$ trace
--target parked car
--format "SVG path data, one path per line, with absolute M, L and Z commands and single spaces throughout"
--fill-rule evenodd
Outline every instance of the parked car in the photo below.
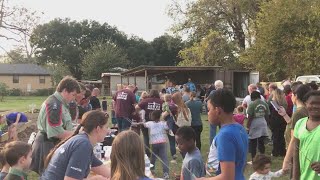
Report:
M 315 82 L 316 84 L 320 84 L 320 75 L 305 75 L 303 76 L 298 76 L 296 79 L 296 81 L 301 81 L 303 83 L 308 83 Z

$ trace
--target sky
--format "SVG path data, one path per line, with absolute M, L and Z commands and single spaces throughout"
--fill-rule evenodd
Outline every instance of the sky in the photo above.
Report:
M 85 19 L 89 19 L 98 21 L 102 23 L 106 22 L 110 25 L 115 26 L 121 31 L 122 31 L 128 35 L 134 35 L 142 38 L 147 41 L 152 41 L 153 39 L 162 35 L 166 32 L 170 33 L 169 29 L 174 21 L 167 15 L 167 10 L 172 0 L 10 0 L 10 3 L 21 6 L 44 13 L 42 19 L 42 23 L 48 22 L 55 18 L 68 18 L 79 21 Z M 8 43 L 7 47 L 9 47 Z

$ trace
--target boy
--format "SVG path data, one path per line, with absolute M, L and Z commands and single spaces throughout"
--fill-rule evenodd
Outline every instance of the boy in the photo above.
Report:
M 18 112 L 14 112 L 10 113 L 5 116 L 3 116 L 3 121 L 6 121 L 8 126 L 8 133 L 9 141 L 12 140 L 18 140 L 17 131 L 17 127 L 18 123 L 24 123 L 28 122 L 28 118 L 27 117 L 24 113 Z
M 219 164 L 218 168 L 216 172 L 217 176 L 209 178 L 207 179 L 214 180 L 222 179 L 225 180 L 244 180 L 245 178 L 243 174 L 246 163 L 247 154 L 248 150 L 248 136 L 246 131 L 243 126 L 234 121 L 233 117 L 233 113 L 236 103 L 234 95 L 228 90 L 220 89 L 215 91 L 213 95 L 209 97 L 208 106 L 208 119 L 210 123 L 217 125 L 221 124 L 221 128 L 219 132 L 213 141 L 212 146 L 215 146 L 216 150 L 215 152 L 218 160 Z
M 8 174 L 5 179 L 8 180 L 17 180 L 15 179 L 27 180 L 27 172 L 31 163 L 32 157 L 31 159 L 32 151 L 31 145 L 21 141 L 12 141 L 14 142 L 7 143 L 5 146 L 5 151 L 4 153 L 7 163 L 11 166 Z
M 205 169 L 204 163 L 202 158 L 201 153 L 195 144 L 196 135 L 192 127 L 183 126 L 177 130 L 175 137 L 178 147 L 182 153 L 186 153 L 185 157 L 183 161 L 181 175 L 176 176 L 176 179 L 187 180 L 191 180 L 195 178 L 204 177 L 206 172 Z
M 320 140 L 319 142 L 320 134 L 320 91 L 312 91 L 303 96 L 306 100 L 306 108 L 308 112 L 309 116 L 301 119 L 296 123 L 294 130 L 293 145 L 294 143 L 293 164 L 293 179 L 311 179 L 320 179 L 320 153 L 319 149 L 320 145 Z

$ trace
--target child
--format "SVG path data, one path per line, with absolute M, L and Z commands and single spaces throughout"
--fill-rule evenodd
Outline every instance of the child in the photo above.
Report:
M 102 104 L 102 108 L 103 112 L 107 112 L 107 102 L 106 97 L 103 97 L 103 99 L 101 103 Z
M 320 150 L 319 152 L 320 142 L 319 140 L 320 136 L 320 91 L 312 91 L 307 93 L 304 97 L 306 101 L 306 107 L 309 116 L 301 119 L 296 123 L 294 130 L 293 137 L 293 141 L 295 145 L 294 149 L 293 158 L 293 179 L 314 180 L 320 178 Z
M 196 136 L 194 131 L 191 127 L 183 126 L 177 130 L 175 137 L 178 147 L 182 153 L 186 153 L 184 160 L 183 158 L 182 170 L 180 176 L 176 174 L 176 179 L 190 180 L 196 178 L 204 177 L 206 172 L 205 169 L 204 163 L 202 158 L 201 153 L 197 147 L 196 148 L 195 142 Z
M 236 122 L 242 125 L 243 125 L 244 121 L 246 117 L 244 114 L 244 109 L 242 105 L 240 105 L 235 109 L 237 110 L 237 114 L 234 114 L 233 117 Z
M 260 154 L 256 156 L 253 161 L 253 169 L 256 171 L 250 176 L 249 180 L 271 180 L 272 177 L 279 177 L 283 175 L 284 173 L 282 169 L 276 172 L 271 172 L 270 170 L 271 162 L 271 158 L 265 155 L 261 154 Z
M 244 127 L 235 122 L 233 118 L 233 114 L 236 104 L 236 100 L 234 96 L 231 91 L 224 89 L 218 89 L 209 97 L 208 106 L 208 119 L 211 124 L 217 125 L 221 125 L 219 132 L 215 137 L 211 145 L 214 146 L 215 151 L 214 155 L 219 163 L 218 169 L 216 171 L 216 177 L 204 178 L 212 180 L 217 179 L 225 179 L 246 180 L 243 173 L 245 169 L 246 162 L 248 149 L 248 136 L 246 131 Z M 210 151 L 211 154 L 211 148 Z
M 4 150 L 5 149 L 1 150 L 0 155 L 0 161 L 2 169 L 1 168 L 0 176 L 0 180 L 3 180 L 7 175 L 9 171 L 10 166 L 9 165 L 6 160 L 4 154 Z
M 145 91 L 144 90 L 141 94 L 139 102 L 147 98 L 148 98 L 149 94 Z M 145 122 L 145 109 L 144 111 L 143 109 L 139 111 L 139 115 L 142 122 Z
M 163 113 L 166 112 L 172 117 L 173 117 L 172 113 L 170 109 L 170 106 L 174 106 L 174 104 L 172 102 L 172 98 L 171 94 L 165 94 L 164 97 L 164 103 L 162 105 L 162 109 Z M 169 134 L 170 136 L 174 136 L 174 134 L 172 130 L 175 122 L 174 122 L 173 118 L 168 118 L 167 123 L 167 124 L 169 128 Z
M 9 172 L 5 178 L 9 180 L 14 179 L 18 179 L 27 180 L 27 172 L 31 163 L 32 157 L 31 159 L 32 150 L 31 145 L 21 141 L 12 141 L 14 142 L 7 143 L 5 146 L 4 152 L 5 158 L 7 162 L 11 167 L 10 166 Z
M 27 117 L 24 113 L 18 112 L 14 112 L 7 114 L 8 115 L 1 117 L 4 118 L 2 121 L 6 121 L 8 126 L 8 135 L 9 139 L 7 140 L 14 140 L 14 141 L 18 139 L 17 131 L 17 127 L 18 123 L 23 123 L 28 122 L 28 118 Z
M 116 136 L 112 144 L 111 157 L 110 155 L 111 161 L 111 179 L 118 180 L 130 180 L 134 179 L 141 180 L 152 180 L 146 176 L 148 175 L 144 172 L 146 171 L 145 156 L 144 144 L 139 135 L 132 131 L 126 130 L 128 131 L 123 131 Z
M 165 121 L 160 121 L 161 113 L 161 111 L 156 110 L 152 112 L 150 116 L 152 121 L 147 121 L 149 122 L 142 123 L 145 127 L 149 129 L 149 136 L 152 152 L 151 162 L 154 166 L 152 169 L 155 167 L 156 156 L 159 156 L 164 164 L 162 164 L 163 171 L 163 175 L 164 179 L 169 179 L 169 170 L 168 165 L 169 167 L 168 161 L 166 149 L 167 149 L 166 145 L 167 141 L 166 134 L 166 130 L 168 130 L 168 127 Z

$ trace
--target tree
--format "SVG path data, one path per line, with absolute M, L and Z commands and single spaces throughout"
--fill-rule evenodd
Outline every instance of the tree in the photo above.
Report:
M 0 82 L 0 101 L 3 102 L 4 98 L 4 97 L 8 95 L 8 86 L 4 83 Z
M 251 27 L 254 27 L 254 20 L 256 15 L 259 10 L 260 5 L 264 0 L 203 0 L 195 1 L 191 0 L 187 1 L 183 0 L 182 2 L 187 4 L 183 6 L 179 0 L 175 0 L 171 6 L 168 14 L 177 22 L 173 28 L 174 32 L 187 33 L 190 35 L 189 40 L 197 42 L 201 41 L 201 39 L 209 34 L 211 30 L 216 31 L 225 36 L 228 41 L 234 41 L 238 46 L 238 48 L 244 50 L 246 47 L 246 41 L 250 44 L 254 35 Z
M 39 22 L 40 20 L 40 13 L 28 9 L 23 7 L 16 6 L 10 7 L 9 5 L 9 1 L 5 0 L 0 0 L 0 38 L 8 41 L 12 41 L 19 44 L 17 49 L 21 49 L 24 55 L 28 59 L 32 59 L 35 48 L 31 46 L 29 42 L 30 36 L 32 31 Z M 1 49 L 7 52 L 4 47 L 0 46 Z
M 32 63 L 36 63 L 36 59 L 33 57 L 27 58 L 27 57 L 24 52 L 26 52 L 21 48 L 17 48 L 12 50 L 8 52 L 7 53 L 7 54 L 4 59 L 5 59 L 4 62 L 8 63 L 17 64 L 21 64 L 19 63 L 25 64 Z
M 140 38 L 135 36 L 134 36 L 127 40 L 127 45 L 125 45 L 125 49 L 128 59 L 128 64 L 123 64 L 122 67 L 129 68 L 138 67 L 136 66 L 144 65 L 153 64 L 151 63 L 155 60 L 156 54 L 156 53 L 154 49 L 151 44 Z
M 110 42 L 122 47 L 126 44 L 127 40 L 126 36 L 121 32 L 114 27 L 109 26 L 107 23 L 101 24 L 95 21 L 91 21 L 85 20 L 80 22 L 72 21 L 68 19 L 56 19 L 45 24 L 39 25 L 33 32 L 31 38 L 31 44 L 38 48 L 36 54 L 41 64 L 51 63 L 56 64 L 63 64 L 67 66 L 72 75 L 80 80 L 83 73 L 81 66 L 83 59 L 87 52 L 96 41 Z
M 107 72 L 111 70 L 111 69 L 128 63 L 127 58 L 127 56 L 122 49 L 117 46 L 117 45 L 113 43 L 109 43 L 97 42 L 97 43 L 93 45 L 91 49 L 88 51 L 84 57 L 84 60 L 82 64 L 84 74 L 87 79 L 100 79 L 103 72 Z
M 229 68 L 233 67 L 237 67 L 238 63 L 236 55 L 237 53 L 237 49 L 235 45 L 231 42 L 226 41 L 225 37 L 217 32 L 212 31 L 198 43 L 194 43 L 194 45 L 190 47 L 186 48 L 179 52 L 180 57 L 184 60 L 179 63 L 180 66 L 218 66 L 229 67 Z
M 299 1 L 293 0 L 276 0 L 264 3 L 261 7 L 261 12 L 257 18 L 257 32 L 255 44 L 244 53 L 241 55 L 241 61 L 245 63 L 248 68 L 259 70 L 262 77 L 270 81 L 280 80 L 297 75 L 310 74 L 318 74 L 320 66 L 319 62 L 320 54 L 320 1 L 316 0 Z
M 178 55 L 179 51 L 183 49 L 183 44 L 181 39 L 182 38 L 169 36 L 170 35 L 166 34 L 154 39 L 151 43 L 152 46 L 155 51 L 156 55 L 155 59 L 152 62 L 153 65 L 168 66 L 174 66 L 178 64 L 181 60 L 179 56 Z

